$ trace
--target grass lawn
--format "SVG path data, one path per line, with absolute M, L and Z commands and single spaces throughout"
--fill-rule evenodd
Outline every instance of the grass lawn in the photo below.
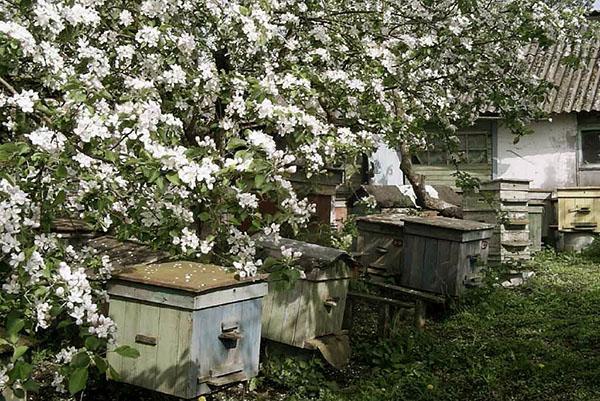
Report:
M 343 400 L 432 400 L 491 401 L 496 400 L 543 401 L 585 401 L 600 400 L 600 264 L 572 255 L 557 255 L 547 250 L 535 258 L 530 267 L 537 275 L 520 288 L 504 289 L 493 285 L 474 291 L 458 306 L 429 323 L 425 332 L 418 333 L 409 328 L 393 339 L 378 342 L 374 339 L 353 338 L 353 362 L 344 372 L 329 371 L 318 359 L 293 358 L 288 356 L 271 356 L 263 361 L 263 371 L 259 379 L 252 383 L 255 390 L 240 394 L 221 395 L 215 398 L 228 400 L 247 399 L 267 400 L 278 399 L 298 400 L 311 399 L 326 401 Z M 490 272 L 492 282 L 498 272 Z

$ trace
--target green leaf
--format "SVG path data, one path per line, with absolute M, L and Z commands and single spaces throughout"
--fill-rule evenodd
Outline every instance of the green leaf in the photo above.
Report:
M 93 336 L 88 336 L 85 340 L 85 348 L 86 348 L 92 351 L 96 350 L 101 344 L 101 342 L 97 337 Z
M 20 388 L 15 388 L 17 389 L 13 389 L 13 393 L 16 398 L 21 399 L 25 398 L 25 392 L 24 390 Z
M 65 191 L 61 190 L 62 191 L 59 191 L 53 202 L 53 206 L 57 206 L 63 204 L 66 198 L 66 194 Z
M 97 368 L 101 373 L 105 373 L 109 367 L 107 361 L 103 358 L 97 355 L 93 357 L 94 362 Z
M 40 387 L 40 385 L 32 379 L 30 379 L 23 383 L 23 388 L 28 391 L 31 392 L 37 393 L 39 391 Z
M 59 328 L 59 329 L 67 327 L 73 324 L 74 323 L 70 320 L 63 320 L 58 323 L 57 328 Z
M 28 347 L 23 345 L 24 346 L 19 346 L 15 347 L 13 352 L 12 361 L 14 362 L 18 359 L 23 355 L 25 354 L 25 353 L 28 349 Z
M 238 148 L 243 147 L 247 145 L 246 141 L 240 138 L 235 137 L 231 139 L 230 139 L 226 147 L 227 150 L 234 150 Z
M 64 164 L 59 164 L 59 165 L 56 170 L 56 176 L 59 178 L 63 178 L 67 176 L 68 174 L 66 167 Z
M 18 318 L 16 314 L 12 313 L 8 315 L 7 320 L 6 327 L 6 331 L 9 337 L 9 341 L 13 344 L 17 342 L 18 338 L 18 333 L 25 327 L 25 322 L 22 318 Z
M 23 381 L 28 379 L 33 369 L 33 366 L 23 361 L 17 361 L 14 366 L 12 370 L 8 373 L 9 377 L 13 380 L 19 380 Z
M 88 371 L 87 367 L 81 367 L 72 372 L 69 378 L 69 382 L 68 387 L 70 394 L 73 395 L 84 389 L 86 385 L 88 377 Z
M 108 371 L 108 375 L 109 379 L 117 381 L 120 380 L 120 376 L 116 370 L 111 366 L 109 364 Z
M 82 351 L 73 356 L 70 365 L 76 368 L 87 368 L 90 362 L 91 361 L 89 356 L 86 351 Z
M 176 185 L 180 185 L 181 183 L 180 179 L 177 173 L 170 173 L 166 175 L 166 178 L 172 183 Z
M 121 356 L 128 358 L 138 358 L 140 355 L 139 351 L 134 348 L 133 348 L 129 346 L 125 345 L 117 348 L 113 351 L 115 352 Z
M 18 142 L 11 142 L 5 143 L 0 145 L 0 161 L 9 161 L 15 158 L 20 155 L 27 153 L 29 151 L 29 147 L 26 143 Z
M 265 176 L 261 174 L 257 174 L 255 177 L 255 186 L 256 188 L 260 188 L 265 182 L 266 180 Z

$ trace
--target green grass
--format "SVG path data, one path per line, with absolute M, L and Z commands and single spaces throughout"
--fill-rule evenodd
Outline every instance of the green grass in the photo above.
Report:
M 529 268 L 536 272 L 536 276 L 521 287 L 513 289 L 498 288 L 492 285 L 471 293 L 464 302 L 429 324 L 424 332 L 418 333 L 408 327 L 395 338 L 385 341 L 355 339 L 353 346 L 354 355 L 351 366 L 343 372 L 335 373 L 315 364 L 283 356 L 276 356 L 266 360 L 256 391 L 245 395 L 245 399 L 275 399 L 274 388 L 280 399 L 296 400 L 311 399 L 324 401 L 359 400 L 374 400 L 509 401 L 600 401 L 600 264 L 572 255 L 560 255 L 546 251 L 536 257 Z M 232 395 L 218 398 L 234 400 L 239 398 Z M 490 272 L 492 280 L 497 272 Z

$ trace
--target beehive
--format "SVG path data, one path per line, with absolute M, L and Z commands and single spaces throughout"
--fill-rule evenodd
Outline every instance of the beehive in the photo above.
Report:
M 545 210 L 545 207 L 543 202 L 538 201 L 530 199 L 528 207 L 529 213 L 529 238 L 531 243 L 530 248 L 530 252 L 532 253 L 540 251 L 542 248 L 543 218 Z
M 489 239 L 491 238 L 494 226 L 490 224 L 464 220 L 441 217 L 404 217 L 404 261 L 400 277 L 400 284 L 407 287 L 448 296 L 459 296 L 465 288 L 480 281 L 480 268 L 487 263 L 489 248 Z
M 515 180 L 500 179 L 481 183 L 479 190 L 463 193 L 463 219 L 495 224 L 494 233 L 490 241 L 489 261 L 494 264 L 526 260 L 530 259 L 529 210 L 528 206 L 529 200 L 529 181 L 523 180 Z
M 299 241 L 283 238 L 276 242 L 266 237 L 262 237 L 255 242 L 266 257 L 281 258 L 281 246 L 303 254 L 296 262 L 303 273 L 303 277 L 297 280 L 291 289 L 283 290 L 270 289 L 265 299 L 262 323 L 262 334 L 264 338 L 302 348 L 315 348 L 312 340 L 326 336 L 342 334 L 342 323 L 350 276 L 349 255 L 340 250 Z M 277 287 L 277 282 L 270 282 L 270 286 Z
M 568 232 L 579 232 L 600 233 L 600 187 L 580 187 L 576 188 L 561 188 L 557 189 L 558 206 L 558 226 L 559 231 Z
M 234 382 L 246 380 L 256 375 L 258 371 L 261 325 L 262 297 L 267 293 L 267 285 L 262 278 L 240 280 L 220 266 L 186 262 L 172 262 L 160 264 L 139 265 L 126 268 L 114 276 L 109 284 L 108 291 L 110 295 L 109 313 L 119 328 L 116 346 L 127 345 L 134 347 L 141 353 L 138 359 L 123 358 L 113 351 L 108 353 L 109 362 L 116 370 L 122 381 L 185 399 L 193 398 L 211 392 L 214 388 Z
M 366 272 L 372 280 L 383 281 L 392 280 L 394 276 L 399 274 L 402 269 L 402 259 L 404 224 L 403 218 L 407 217 L 407 214 L 372 214 L 374 215 L 362 216 L 356 219 L 358 232 L 356 247 L 357 251 L 360 256 L 360 262 L 366 268 Z

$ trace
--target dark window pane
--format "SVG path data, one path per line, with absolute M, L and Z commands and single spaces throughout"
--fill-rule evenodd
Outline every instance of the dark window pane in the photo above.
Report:
M 473 149 L 483 150 L 487 149 L 487 135 L 483 134 L 484 135 L 476 134 L 470 134 L 472 135 L 468 135 L 468 142 L 469 150 L 475 150 Z
M 446 152 L 441 152 L 433 151 L 429 153 L 429 157 L 430 165 L 445 165 L 447 157 L 446 156 Z
M 487 163 L 487 151 L 483 150 L 469 150 L 468 157 L 468 163 Z
M 582 131 L 581 135 L 582 141 L 581 140 L 582 150 L 582 160 L 583 164 L 600 164 L 600 131 Z

